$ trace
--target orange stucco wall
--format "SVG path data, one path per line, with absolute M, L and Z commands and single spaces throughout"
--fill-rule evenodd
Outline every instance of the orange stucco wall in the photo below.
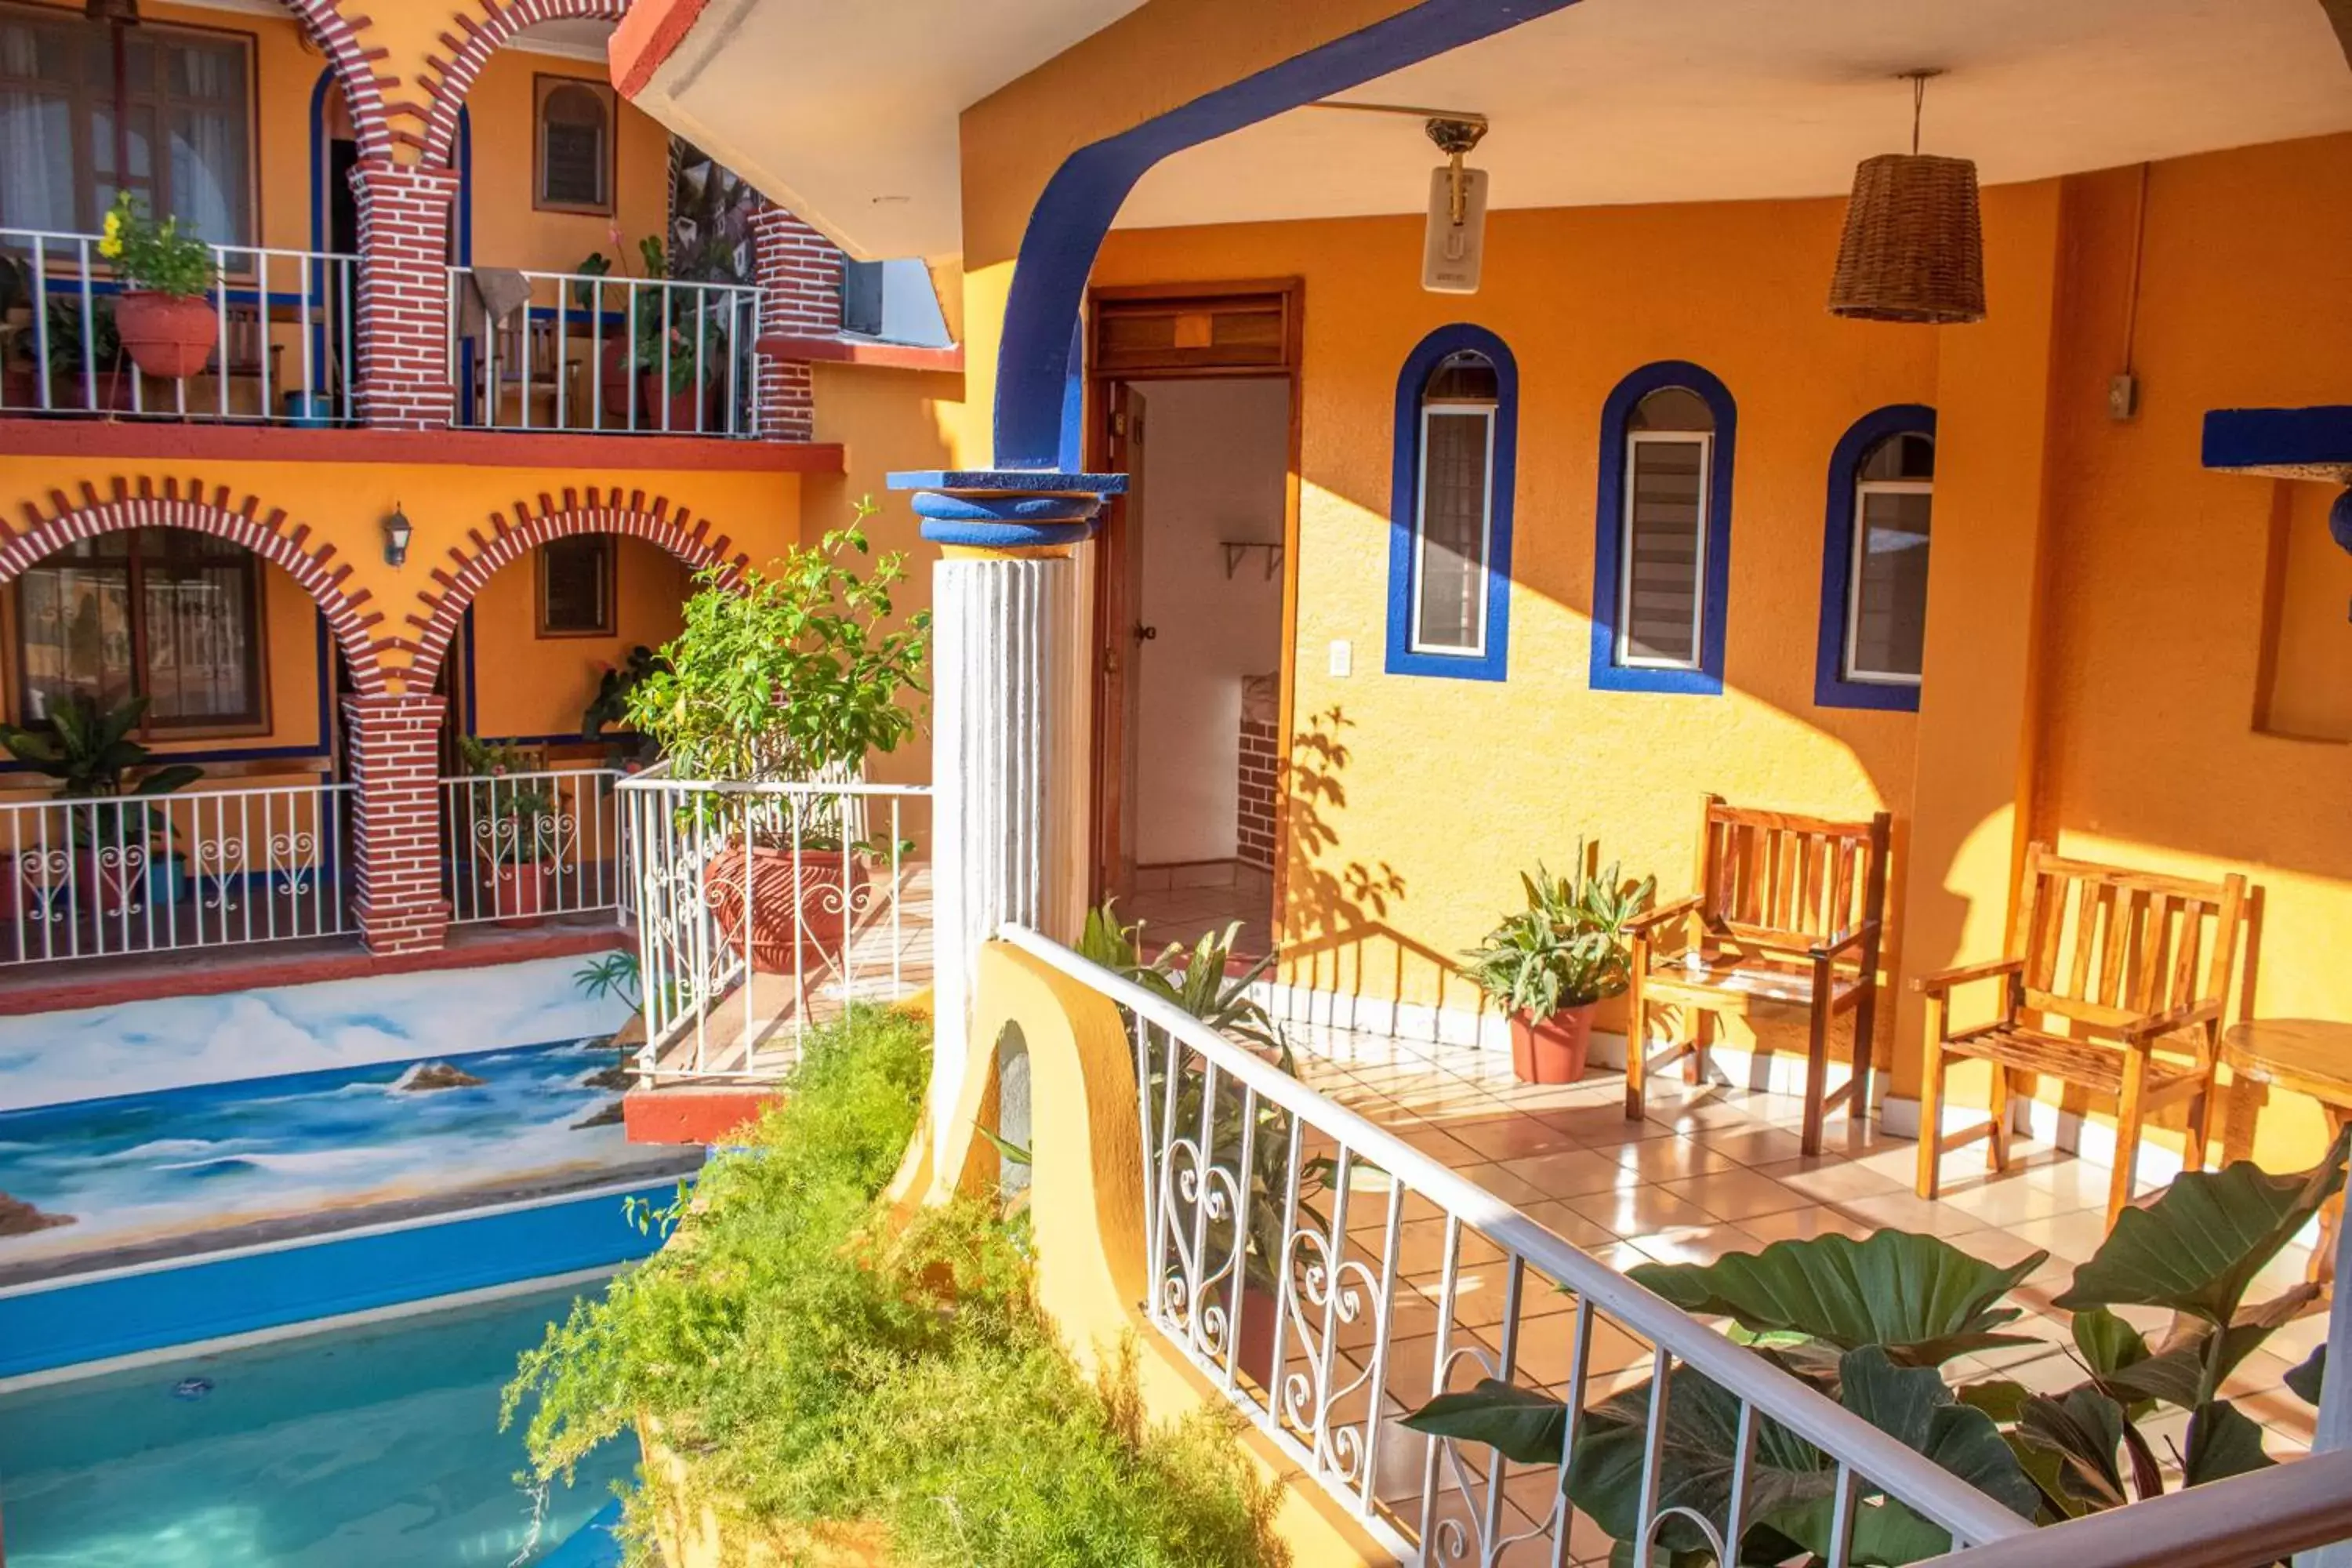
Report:
M 486 583 L 475 603 L 473 642 L 475 694 L 474 731 L 486 737 L 569 735 L 580 731 L 582 715 L 606 668 L 623 663 L 635 645 L 658 647 L 677 635 L 681 626 L 680 604 L 692 590 L 689 569 L 667 552 L 638 539 L 618 539 L 614 565 L 614 636 L 544 637 L 538 634 L 536 553 L 502 568 Z
M 1294 980 L 1411 1003 L 1471 1004 L 1449 963 L 1515 897 L 1519 867 L 1567 858 L 1578 836 L 1685 890 L 1700 793 L 1813 812 L 1896 814 L 1896 979 L 2000 950 L 2018 848 L 2038 834 L 2074 852 L 2206 875 L 2243 868 L 2265 894 L 2252 1015 L 2352 1018 L 2352 839 L 2344 812 L 2352 763 L 2346 743 L 2263 732 L 2270 705 L 2329 715 L 2352 700 L 2352 636 L 2343 617 L 2345 563 L 2306 537 L 2325 517 L 2319 489 L 2203 471 L 2200 424 L 2210 407 L 2352 401 L 2340 346 L 2352 339 L 2352 295 L 2341 284 L 2352 216 L 2310 194 L 2352 187 L 2352 136 L 2178 159 L 2148 170 L 2139 306 L 2129 350 L 2143 392 L 2135 420 L 2107 418 L 2107 379 L 2122 367 L 2140 171 L 2118 170 L 1985 193 L 1991 319 L 1941 331 L 1838 322 L 1821 309 L 1841 204 L 1828 201 L 1496 214 L 1481 293 L 1446 300 L 1413 289 L 1421 225 L 1411 218 L 1115 232 L 1096 273 L 1102 284 L 1298 275 L 1306 286 L 1297 637 L 1290 658 L 1297 763 L 1284 931 Z M 1715 699 L 1591 691 L 1586 669 L 1601 402 L 1626 371 L 1665 357 L 1694 359 L 1725 380 L 1739 404 L 1726 693 Z M 1397 364 L 1428 329 L 1455 319 L 1487 325 L 1511 343 L 1521 375 L 1509 680 L 1496 685 L 1382 675 L 1391 403 Z M 1937 405 L 1941 425 L 1927 687 L 1917 716 L 1816 708 L 1811 701 L 1828 452 L 1854 416 L 1904 400 Z M 1921 1018 L 1907 994 L 1887 1015 L 1896 1095 L 1916 1092 Z M 2305 1105 L 2274 1110 L 2264 1124 L 2264 1157 L 2308 1154 L 2319 1117 Z M 1308 737 L 1344 746 L 1344 765 L 1309 764 Z M 1350 641 L 1355 674 L 1330 678 L 1327 648 Z

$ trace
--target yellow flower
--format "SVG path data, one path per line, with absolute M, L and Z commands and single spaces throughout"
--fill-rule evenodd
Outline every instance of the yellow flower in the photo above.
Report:
M 103 234 L 98 247 L 101 255 L 110 259 L 119 258 L 122 253 L 123 244 L 121 236 L 122 225 L 121 211 L 110 210 L 105 219 Z

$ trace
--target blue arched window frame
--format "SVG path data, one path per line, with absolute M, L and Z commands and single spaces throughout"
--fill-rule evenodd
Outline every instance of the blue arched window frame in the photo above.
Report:
M 1725 631 L 1730 575 L 1731 504 L 1737 432 L 1737 405 L 1725 383 L 1701 366 L 1684 361 L 1661 361 L 1641 367 L 1624 377 L 1611 393 L 1602 410 L 1595 536 L 1595 564 L 1590 683 L 1594 689 L 1720 695 L 1723 682 Z M 1684 387 L 1705 401 L 1713 417 L 1700 627 L 1698 668 L 1659 668 L 1620 664 L 1615 653 L 1622 597 L 1630 420 L 1643 399 L 1654 391 Z
M 1453 323 L 1432 331 L 1414 347 L 1400 371 L 1396 391 L 1392 463 L 1386 668 L 1387 673 L 1497 681 L 1507 679 L 1516 459 L 1517 374 L 1515 359 L 1502 339 L 1487 329 L 1466 323 Z M 1415 651 L 1412 641 L 1419 510 L 1422 405 L 1431 374 L 1450 355 L 1466 351 L 1483 355 L 1496 369 L 1497 398 L 1493 425 L 1486 552 L 1484 648 L 1476 653 Z
M 1856 420 L 1838 441 L 1831 456 L 1828 474 L 1815 695 L 1816 706 L 1916 712 L 1920 686 L 1889 681 L 1856 681 L 1844 675 L 1845 634 L 1852 611 L 1853 561 L 1861 466 L 1877 446 L 1891 437 L 1913 434 L 1934 439 L 1937 426 L 1935 409 L 1922 405 L 1898 405 L 1876 409 Z

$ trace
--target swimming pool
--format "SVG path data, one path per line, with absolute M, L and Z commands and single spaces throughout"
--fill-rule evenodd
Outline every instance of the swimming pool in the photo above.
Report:
M 633 1444 L 611 1444 L 583 1465 L 575 1484 L 548 1496 L 534 1536 L 532 1499 L 515 1483 L 525 1459 L 519 1433 L 497 1431 L 499 1395 L 518 1358 L 580 1292 L 577 1286 L 210 1355 L 167 1359 L 137 1370 L 0 1395 L 0 1513 L 9 1568 L 422 1568 L 538 1562 L 588 1521 L 635 1464 Z

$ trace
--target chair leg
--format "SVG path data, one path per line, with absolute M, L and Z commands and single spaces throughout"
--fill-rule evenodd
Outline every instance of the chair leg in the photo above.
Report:
M 1829 1012 L 1826 998 L 1826 982 L 1820 971 L 1826 966 L 1816 966 L 1814 1004 L 1811 1009 L 1805 1073 L 1801 1151 L 1806 1156 L 1817 1155 L 1822 1148 L 1827 1055 Z
M 2140 1144 L 2147 1058 L 2145 1049 L 2126 1049 L 2122 1082 L 2118 1104 L 2116 1155 L 2106 1216 L 2107 1226 L 2112 1229 L 2124 1208 L 2129 1205 L 2135 1189 L 2137 1159 Z
M 1715 1016 L 1711 1012 L 1691 1008 L 1691 1049 L 1684 1063 L 1683 1073 L 1685 1084 L 1701 1088 L 1706 1084 L 1711 1065 L 1708 1051 L 1715 1031 Z
M 1851 1082 L 1853 1086 L 1846 1105 L 1850 1127 L 1862 1127 L 1869 1121 L 1871 1084 L 1874 1069 L 1876 983 L 1874 975 L 1866 972 L 1862 993 L 1854 1011 Z M 1874 969 L 1874 961 L 1869 961 L 1868 967 Z
M 2010 1070 L 2000 1063 L 1991 1063 L 1990 1131 L 1988 1139 L 1987 1169 L 1993 1173 L 2006 1173 L 2010 1165 L 2011 1131 L 2011 1086 Z
M 1625 1080 L 1625 1118 L 1633 1122 L 1643 1120 L 1645 1114 L 1645 1060 L 1647 1053 L 1647 1010 L 1640 987 L 1640 971 L 1637 964 L 1630 994 Z
M 1940 1177 L 1941 1108 L 1948 1062 L 1939 1037 L 1939 1030 L 1929 1040 L 1920 1094 L 1916 1188 L 1919 1197 L 1932 1200 L 1937 1196 Z

